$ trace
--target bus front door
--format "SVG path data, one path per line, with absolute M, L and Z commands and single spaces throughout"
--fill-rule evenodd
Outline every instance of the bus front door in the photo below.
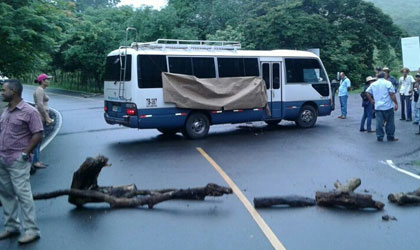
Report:
M 271 118 L 281 118 L 281 113 L 282 109 L 281 100 L 281 62 L 262 62 L 262 75 L 264 80 L 266 84 L 269 107 L 271 111 Z

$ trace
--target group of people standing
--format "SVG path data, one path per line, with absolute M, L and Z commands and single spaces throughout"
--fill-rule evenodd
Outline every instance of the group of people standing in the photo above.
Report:
M 7 104 L 0 116 L 0 159 L 0 200 L 3 208 L 4 218 L 4 229 L 0 234 L 0 240 L 16 236 L 20 234 L 20 224 L 18 207 L 20 207 L 24 234 L 18 240 L 18 244 L 24 244 L 32 242 L 40 238 L 40 231 L 35 220 L 35 207 L 32 194 L 30 182 L 30 177 L 31 165 L 39 168 L 46 165 L 39 161 L 40 146 L 43 136 L 44 127 L 51 125 L 54 121 L 49 117 L 48 106 L 49 97 L 46 95 L 45 90 L 49 85 L 49 80 L 51 77 L 45 74 L 40 74 L 35 81 L 39 84 L 34 93 L 35 108 L 22 99 L 23 85 L 17 80 L 8 80 L 1 86 L 2 90 L 1 94 L 3 101 Z
M 367 76 L 363 92 L 361 93 L 362 101 L 362 106 L 364 110 L 360 126 L 360 132 L 376 132 L 377 140 L 382 142 L 386 133 L 387 141 L 399 141 L 394 135 L 395 131 L 394 112 L 398 110 L 398 105 L 396 93 L 400 94 L 401 116 L 400 120 L 407 121 L 419 126 L 419 131 L 415 134 L 420 135 L 420 103 L 419 99 L 420 85 L 420 69 L 416 74 L 414 79 L 410 74 L 410 70 L 406 68 L 401 69 L 402 76 L 397 81 L 394 77 L 390 75 L 390 70 L 387 66 L 386 68 L 376 67 L 376 77 Z M 338 93 L 341 106 L 341 115 L 337 117 L 341 119 L 346 119 L 347 113 L 347 103 L 348 93 L 351 83 L 343 71 L 340 74 L 340 83 Z M 372 130 L 372 120 L 376 116 L 376 130 Z M 412 114 L 412 106 L 414 106 L 414 122 Z

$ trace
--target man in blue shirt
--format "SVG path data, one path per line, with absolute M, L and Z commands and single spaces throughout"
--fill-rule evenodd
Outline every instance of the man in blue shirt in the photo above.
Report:
M 341 116 L 338 116 L 338 118 L 342 119 L 346 119 L 347 113 L 347 109 L 348 91 L 349 91 L 351 86 L 351 82 L 347 77 L 344 72 L 341 72 L 340 75 L 340 83 L 338 91 L 339 101 L 340 99 L 341 111 Z
M 385 129 L 388 141 L 398 141 L 398 138 L 394 137 L 395 132 L 394 111 L 398 111 L 398 105 L 397 100 L 395 96 L 395 91 L 393 86 L 391 82 L 384 79 L 386 75 L 385 72 L 380 72 L 378 75 L 378 80 L 370 85 L 366 91 L 369 101 L 375 106 L 376 118 L 376 133 L 378 141 L 383 141 L 384 133 L 383 127 L 385 122 Z

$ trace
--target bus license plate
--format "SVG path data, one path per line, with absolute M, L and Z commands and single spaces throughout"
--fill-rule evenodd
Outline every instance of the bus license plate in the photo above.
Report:
M 112 108 L 112 111 L 115 112 L 119 112 L 119 106 L 115 106 L 115 104 Z

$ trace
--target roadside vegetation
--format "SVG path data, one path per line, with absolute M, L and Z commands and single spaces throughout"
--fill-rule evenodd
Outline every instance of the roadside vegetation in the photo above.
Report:
M 405 31 L 396 26 L 390 16 L 385 14 L 372 3 L 361 0 L 186 0 L 170 0 L 165 8 L 158 10 L 147 7 L 136 9 L 127 6 L 117 7 L 119 0 L 5 0 L 0 3 L 0 71 L 7 76 L 21 79 L 26 83 L 32 83 L 35 76 L 41 72 L 45 72 L 54 76 L 51 86 L 84 91 L 98 92 L 102 91 L 105 58 L 108 53 L 121 45 L 125 45 L 125 29 L 130 26 L 137 28 L 139 42 L 153 41 L 159 38 L 182 39 L 211 39 L 240 41 L 245 49 L 297 49 L 320 48 L 322 59 L 332 80 L 338 71 L 346 71 L 356 87 L 362 85 L 365 77 L 374 74 L 374 65 L 385 65 L 397 69 L 401 68 L 401 51 L 400 38 L 409 35 Z M 135 41 L 132 35 L 130 42 Z
M 420 27 L 418 23 L 420 19 L 420 2 L 417 0 L 406 0 L 402 2 L 401 1 L 381 0 L 368 0 L 373 3 L 378 7 L 382 9 L 385 13 L 390 15 L 393 19 L 396 24 L 409 33 L 410 36 L 420 36 Z

